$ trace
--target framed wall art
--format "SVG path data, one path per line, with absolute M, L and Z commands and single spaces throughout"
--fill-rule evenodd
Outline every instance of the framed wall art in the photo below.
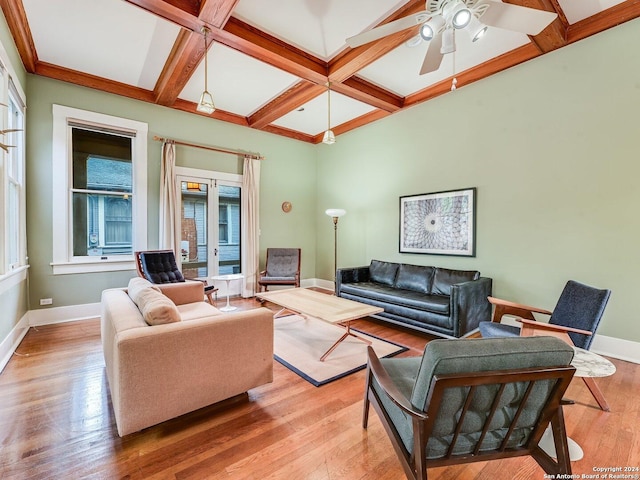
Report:
M 462 256 L 475 256 L 475 234 L 476 188 L 463 189 L 407 196 L 400 197 L 400 253 L 413 253 Z

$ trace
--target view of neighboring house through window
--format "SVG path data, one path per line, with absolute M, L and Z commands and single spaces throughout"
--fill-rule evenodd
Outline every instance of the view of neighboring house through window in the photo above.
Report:
M 147 249 L 147 145 L 148 125 L 144 122 L 53 104 L 52 170 L 52 213 L 55 220 L 52 225 L 53 241 L 53 275 L 128 270 L 135 268 L 133 252 Z
M 132 137 L 94 131 L 72 127 L 73 175 L 72 200 L 73 208 L 73 256 L 97 256 L 132 253 L 132 198 L 133 194 L 132 155 Z

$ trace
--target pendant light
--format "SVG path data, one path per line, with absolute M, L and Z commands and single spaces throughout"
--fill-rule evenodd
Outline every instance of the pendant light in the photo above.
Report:
M 202 31 L 204 35 L 204 44 L 205 48 L 204 55 L 205 83 L 205 87 L 197 106 L 197 111 L 208 114 L 212 114 L 215 110 L 215 107 L 212 95 L 208 90 L 208 62 L 207 64 L 208 50 L 207 35 L 209 31 L 207 27 L 203 27 Z
M 328 83 L 327 86 L 328 87 L 327 92 L 328 99 L 327 120 L 327 129 L 324 134 L 323 138 L 322 143 L 330 145 L 336 142 L 335 136 L 331 128 L 331 108 L 330 91 L 331 93 L 330 87 L 330 83 Z

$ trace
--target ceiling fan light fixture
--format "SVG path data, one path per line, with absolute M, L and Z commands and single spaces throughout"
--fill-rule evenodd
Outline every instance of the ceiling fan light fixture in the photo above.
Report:
M 456 51 L 455 36 L 454 29 L 448 28 L 443 32 L 442 39 L 441 54 L 447 54 L 452 53 Z
M 462 5 L 458 5 L 454 11 L 451 18 L 451 22 L 454 28 L 458 29 L 462 29 L 466 27 L 470 22 L 473 15 L 469 9 Z
M 485 35 L 488 30 L 488 26 L 484 25 L 477 17 L 473 16 L 466 30 L 470 37 L 472 42 L 475 42 L 480 39 Z
M 445 22 L 444 18 L 440 15 L 434 15 L 430 20 L 426 22 L 421 26 L 419 31 L 421 36 L 423 40 L 428 41 L 432 40 L 435 35 L 439 33 L 444 26 Z

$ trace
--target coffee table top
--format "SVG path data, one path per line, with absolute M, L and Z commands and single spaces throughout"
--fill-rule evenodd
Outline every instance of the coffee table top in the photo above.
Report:
M 304 288 L 293 288 L 255 294 L 257 298 L 266 300 L 293 311 L 306 315 L 312 316 L 331 323 L 339 323 L 360 318 L 382 312 L 383 308 L 373 306 Z

